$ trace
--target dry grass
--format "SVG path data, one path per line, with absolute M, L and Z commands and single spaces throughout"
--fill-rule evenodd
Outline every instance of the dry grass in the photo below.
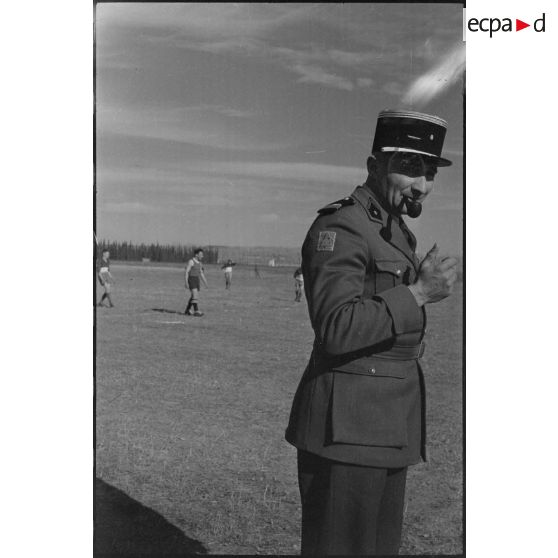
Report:
M 114 291 L 115 308 L 97 311 L 97 455 L 97 477 L 146 509 L 157 513 L 173 532 L 171 546 L 160 547 L 160 554 L 182 551 L 194 540 L 189 552 L 221 554 L 295 554 L 299 552 L 299 509 L 295 451 L 283 438 L 292 396 L 311 350 L 312 334 L 304 304 L 294 304 L 293 269 L 260 269 L 262 280 L 256 279 L 251 268 L 235 267 L 232 291 L 225 291 L 221 269 L 210 267 L 207 274 L 211 289 L 201 292 L 201 309 L 207 314 L 201 319 L 182 316 L 186 301 L 181 267 L 112 266 L 117 282 Z M 461 286 L 453 298 L 429 309 L 429 346 L 424 360 L 429 396 L 429 461 L 410 470 L 402 554 L 461 554 L 462 459 L 461 452 Z M 98 506 L 97 551 L 135 554 L 149 551 L 134 546 L 135 535 L 111 531 L 109 512 Z M 177 546 L 176 533 L 183 535 L 182 547 Z M 148 536 L 157 539 L 156 530 Z

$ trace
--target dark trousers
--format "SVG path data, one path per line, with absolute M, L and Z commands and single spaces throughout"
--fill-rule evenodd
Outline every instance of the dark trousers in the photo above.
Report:
M 398 555 L 401 536 L 407 468 L 387 469 L 352 465 L 328 460 L 304 451 L 298 451 L 298 474 L 302 505 L 302 538 L 301 555 Z

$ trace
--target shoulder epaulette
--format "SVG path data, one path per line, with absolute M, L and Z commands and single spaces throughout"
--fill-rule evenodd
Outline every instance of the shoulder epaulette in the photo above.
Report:
M 346 197 L 331 203 L 318 210 L 318 214 L 327 214 L 332 213 L 344 207 L 354 205 L 355 201 L 351 196 Z

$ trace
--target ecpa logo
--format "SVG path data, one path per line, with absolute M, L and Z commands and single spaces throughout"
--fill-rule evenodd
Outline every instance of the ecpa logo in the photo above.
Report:
M 520 31 L 528 27 L 531 27 L 531 24 L 515 18 L 515 30 L 513 27 L 512 18 L 484 18 L 480 19 L 476 18 L 470 18 L 467 22 L 467 27 L 470 32 L 488 32 L 491 39 L 495 32 L 505 32 Z M 535 32 L 545 32 L 545 12 L 542 16 L 534 21 L 532 27 Z

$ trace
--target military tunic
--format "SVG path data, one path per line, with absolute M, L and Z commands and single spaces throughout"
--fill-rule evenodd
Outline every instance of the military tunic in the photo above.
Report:
M 419 307 L 408 286 L 416 280 L 419 262 L 415 254 L 416 240 L 400 217 L 389 212 L 368 186 L 358 186 L 351 196 L 324 208 L 311 227 L 302 247 L 302 266 L 310 317 L 315 336 L 313 352 L 295 395 L 286 435 L 286 440 L 299 449 L 332 460 L 351 464 L 387 468 L 407 467 L 425 457 L 425 404 L 423 375 L 418 361 L 423 349 L 422 341 L 426 323 L 424 308 Z

